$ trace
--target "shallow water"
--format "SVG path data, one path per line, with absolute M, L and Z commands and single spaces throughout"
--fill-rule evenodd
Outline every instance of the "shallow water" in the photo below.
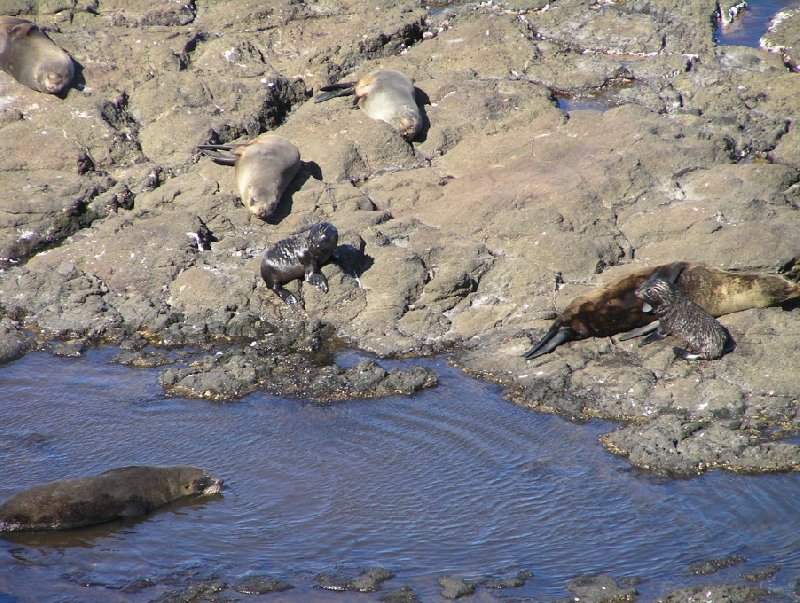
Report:
M 748 0 L 746 9 L 738 14 L 733 23 L 723 26 L 719 25 L 715 33 L 715 37 L 719 45 L 731 45 L 755 47 L 760 47 L 760 38 L 767 33 L 770 23 L 777 13 L 783 10 L 800 6 L 800 0 Z
M 155 371 L 105 364 L 117 351 L 102 348 L 74 360 L 34 353 L 0 370 L 0 464 L 4 469 L 0 501 L 25 488 L 55 479 L 95 474 L 110 468 L 134 464 L 196 464 L 225 479 L 223 495 L 199 502 L 176 504 L 144 519 L 67 532 L 19 535 L 0 540 L 0 601 L 80 600 L 85 601 L 148 601 L 189 581 L 217 575 L 230 584 L 250 572 L 280 575 L 297 586 L 290 592 L 246 599 L 251 601 L 376 600 L 377 595 L 342 594 L 313 589 L 313 577 L 318 572 L 382 566 L 397 572 L 384 591 L 410 584 L 425 601 L 441 601 L 436 577 L 446 574 L 469 578 L 528 569 L 536 574 L 524 588 L 482 592 L 473 600 L 490 601 L 496 596 L 564 597 L 566 583 L 576 576 L 600 572 L 647 580 L 637 587 L 644 601 L 694 580 L 683 575 L 690 563 L 712 557 L 743 554 L 750 561 L 705 580 L 719 580 L 779 563 L 782 569 L 768 584 L 788 593 L 800 572 L 800 474 L 753 477 L 714 473 L 689 481 L 662 480 L 636 472 L 601 448 L 598 435 L 614 427 L 600 421 L 581 426 L 519 408 L 501 399 L 499 387 L 471 379 L 441 360 L 423 361 L 440 373 L 441 386 L 414 397 L 344 402 L 329 407 L 257 394 L 226 404 L 163 397 Z M 338 357 L 343 366 L 356 362 L 360 356 L 350 353 Z M 132 586 L 145 578 L 154 584 L 139 591 Z

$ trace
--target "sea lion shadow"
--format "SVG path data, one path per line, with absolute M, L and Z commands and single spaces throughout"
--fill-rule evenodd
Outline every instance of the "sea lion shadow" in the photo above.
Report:
M 427 93 L 419 88 L 415 87 L 415 100 L 418 106 L 422 120 L 419 132 L 416 135 L 413 140 L 421 143 L 425 141 L 431 125 L 430 120 L 425 109 L 425 105 L 431 105 L 431 101 Z
M 202 509 L 210 502 L 224 498 L 222 493 L 183 497 L 166 504 L 144 515 L 128 518 L 124 518 L 78 528 L 74 528 L 59 530 L 48 530 L 0 532 L 0 538 L 14 544 L 36 547 L 42 546 L 61 549 L 78 547 L 83 548 L 90 548 L 94 546 L 97 539 L 108 537 L 129 529 L 135 528 L 138 524 L 148 521 L 157 515 L 170 512 L 174 515 L 179 515 L 182 510 L 192 508 Z
M 331 263 L 337 265 L 347 274 L 357 279 L 373 266 L 374 260 L 372 257 L 364 253 L 364 248 L 363 244 L 358 247 L 350 243 L 337 246 L 331 258 Z
M 84 74 L 84 66 L 73 57 L 70 55 L 73 65 L 74 71 L 72 79 L 69 85 L 64 88 L 57 96 L 63 100 L 67 97 L 70 90 L 74 88 L 79 91 L 83 91 L 87 83 Z
M 299 170 L 295 176 L 286 188 L 276 209 L 265 221 L 270 224 L 278 224 L 291 213 L 293 202 L 293 195 L 300 190 L 301 190 L 306 181 L 312 178 L 316 180 L 322 180 L 322 172 L 320 166 L 316 163 L 312 161 L 301 161 Z

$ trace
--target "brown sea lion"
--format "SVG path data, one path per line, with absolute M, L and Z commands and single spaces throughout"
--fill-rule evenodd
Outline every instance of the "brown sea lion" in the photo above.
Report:
M 683 290 L 690 299 L 715 317 L 748 309 L 775 305 L 800 297 L 800 285 L 775 274 L 750 274 L 727 271 L 700 264 L 675 262 L 667 265 L 640 268 L 619 279 L 572 300 L 558 316 L 545 336 L 523 356 L 527 359 L 533 359 L 550 352 L 562 343 L 593 337 L 611 336 L 630 331 L 618 339 L 622 340 L 643 334 L 656 327 L 651 324 L 656 316 L 643 310 L 642 301 L 634 294 L 642 283 L 655 274 Z
M 332 223 L 321 222 L 310 229 L 282 240 L 268 249 L 263 256 L 260 270 L 267 287 L 275 292 L 285 303 L 296 304 L 297 300 L 283 285 L 293 280 L 302 278 L 326 293 L 329 289 L 326 277 L 319 270 L 331 257 L 338 243 L 338 231 Z
M 300 151 L 290 140 L 275 134 L 263 134 L 248 143 L 221 145 L 201 145 L 197 147 L 218 164 L 234 166 L 237 186 L 242 201 L 254 215 L 264 220 L 270 219 L 275 212 L 286 188 L 298 172 L 300 165 Z M 223 154 L 215 151 L 225 151 L 231 154 Z
M 658 318 L 658 328 L 638 345 L 642 346 L 663 339 L 667 336 L 673 334 L 684 340 L 688 346 L 686 350 L 676 347 L 674 349 L 676 355 L 686 360 L 704 359 L 708 360 L 720 358 L 732 342 L 726 329 L 708 312 L 689 298 L 680 288 L 663 279 L 651 277 L 636 290 L 636 296 L 651 307 Z
M 56 44 L 32 22 L 20 18 L 8 16 L 0 16 L 0 69 L 10 74 L 19 82 L 28 87 L 38 91 L 58 95 L 68 87 L 74 76 L 74 65 L 70 56 Z
M 363 77 L 357 82 L 345 82 L 322 87 L 323 94 L 315 96 L 315 102 L 320 102 L 339 96 L 354 94 L 360 107 L 370 117 L 390 124 L 406 139 L 413 140 L 422 127 L 422 116 L 416 101 L 416 95 L 413 81 L 400 71 L 382 69 L 374 71 Z
M 212 477 L 202 469 L 189 466 L 154 467 L 150 466 L 132 466 L 110 470 L 93 477 L 69 479 L 46 483 L 16 494 L 0 506 L 0 531 L 43 530 L 55 530 L 75 528 L 111 521 L 116 519 L 140 516 L 184 496 L 190 495 L 219 493 L 223 480 Z

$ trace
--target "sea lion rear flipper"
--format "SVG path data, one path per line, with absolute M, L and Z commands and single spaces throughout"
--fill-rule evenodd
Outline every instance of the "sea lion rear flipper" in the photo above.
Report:
M 561 326 L 555 323 L 538 344 L 525 353 L 524 358 L 530 360 L 551 352 L 559 345 L 573 339 L 574 334 L 571 328 L 567 326 Z
M 351 83 L 332 84 L 334 85 L 324 86 L 320 88 L 321 93 L 319 93 L 313 98 L 315 103 L 323 102 L 338 97 L 351 95 L 355 93 L 354 83 L 350 82 Z
M 623 341 L 634 338 L 646 335 L 659 327 L 659 320 L 656 320 L 643 327 L 637 328 L 622 334 L 617 337 L 617 341 Z
M 691 354 L 685 350 L 681 348 L 677 347 L 673 347 L 673 350 L 676 356 L 684 360 L 689 360 L 687 361 L 696 360 L 702 357 L 698 354 Z
M 233 166 L 237 159 L 238 155 L 218 153 L 214 151 L 220 150 L 229 152 L 242 145 L 212 145 L 198 145 L 197 148 L 210 158 L 217 164 Z

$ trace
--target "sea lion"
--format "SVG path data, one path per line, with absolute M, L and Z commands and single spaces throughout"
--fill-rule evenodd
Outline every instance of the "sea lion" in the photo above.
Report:
M 321 102 L 339 96 L 355 94 L 359 106 L 370 117 L 390 124 L 406 139 L 413 140 L 422 127 L 422 115 L 416 102 L 414 82 L 408 77 L 399 71 L 382 69 L 374 71 L 363 77 L 357 82 L 346 82 L 320 87 L 325 94 L 320 94 L 315 97 L 315 102 Z
M 686 350 L 677 347 L 673 348 L 676 356 L 688 360 L 704 359 L 708 360 L 720 358 L 726 350 L 730 339 L 726 330 L 712 315 L 690 299 L 682 290 L 671 283 L 657 276 L 648 279 L 635 292 L 636 296 L 650 306 L 659 320 L 657 329 L 638 345 L 642 346 L 663 339 L 668 335 L 675 334 L 686 342 L 687 346 Z
M 110 470 L 96 476 L 50 482 L 37 486 L 14 495 L 0 507 L 0 531 L 41 530 L 56 530 L 77 528 L 118 519 L 140 516 L 179 498 L 189 495 L 219 493 L 223 481 L 210 476 L 205 470 L 189 466 L 132 466 Z
M 286 304 L 296 304 L 297 300 L 283 285 L 293 280 L 301 278 L 327 293 L 329 289 L 326 277 L 321 273 L 320 268 L 329 261 L 338 243 L 338 232 L 333 224 L 326 222 L 321 222 L 310 229 L 277 242 L 264 253 L 261 264 L 261 275 L 269 289 L 273 290 Z
M 644 334 L 656 328 L 653 314 L 643 310 L 642 301 L 634 294 L 643 282 L 655 274 L 667 281 L 675 284 L 692 300 L 713 316 L 719 316 L 752 308 L 768 307 L 800 297 L 800 285 L 775 274 L 738 273 L 686 262 L 676 262 L 666 265 L 639 268 L 628 275 L 572 300 L 558 316 L 545 336 L 523 356 L 527 359 L 533 359 L 550 352 L 562 343 L 593 337 L 601 337 L 626 333 L 618 339 L 623 340 Z
M 7 72 L 23 85 L 38 91 L 53 94 L 60 94 L 68 87 L 74 76 L 74 65 L 71 57 L 33 23 L 25 19 L 8 16 L 0 16 L 0 69 Z
M 298 172 L 300 165 L 300 152 L 292 142 L 281 136 L 274 134 L 263 134 L 248 143 L 221 145 L 201 145 L 197 147 L 210 157 L 215 163 L 234 166 L 236 183 L 242 201 L 254 215 L 266 221 L 272 217 L 286 188 Z M 232 154 L 223 154 L 215 151 L 226 151 Z

